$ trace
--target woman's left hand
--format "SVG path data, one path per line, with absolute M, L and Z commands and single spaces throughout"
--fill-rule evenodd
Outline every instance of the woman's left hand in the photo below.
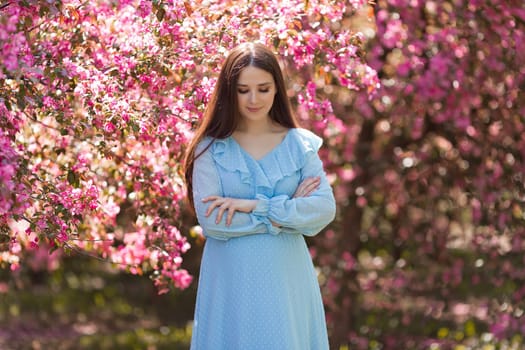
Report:
M 252 212 L 255 208 L 257 204 L 258 200 L 242 199 L 233 198 L 217 196 L 208 196 L 210 197 L 203 198 L 202 202 L 206 203 L 210 203 L 208 208 L 205 214 L 206 217 L 209 217 L 215 208 L 219 208 L 216 219 L 216 224 L 220 223 L 225 212 L 227 211 L 226 224 L 228 226 L 230 226 L 234 215 L 236 211 L 248 213 Z
M 321 179 L 318 175 L 314 177 L 309 177 L 305 179 L 300 183 L 295 192 L 292 198 L 296 198 L 307 197 L 316 190 L 318 189 L 321 181 Z

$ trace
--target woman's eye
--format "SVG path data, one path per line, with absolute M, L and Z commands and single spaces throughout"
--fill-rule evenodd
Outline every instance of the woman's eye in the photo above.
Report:
M 266 93 L 270 91 L 270 89 L 269 88 L 266 88 L 262 89 L 257 90 L 261 93 Z M 239 88 L 238 93 L 243 94 L 245 94 L 249 92 L 249 90 L 240 89 Z

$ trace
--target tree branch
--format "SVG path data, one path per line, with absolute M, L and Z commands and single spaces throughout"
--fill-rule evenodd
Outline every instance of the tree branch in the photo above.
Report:
M 9 2 L 8 3 L 0 5 L 0 11 L 9 6 L 10 5 L 12 4 Z

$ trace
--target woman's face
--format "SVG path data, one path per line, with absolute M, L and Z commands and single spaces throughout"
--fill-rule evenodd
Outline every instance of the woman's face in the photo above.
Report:
M 276 86 L 272 74 L 264 70 L 252 66 L 248 66 L 241 71 L 239 77 L 237 85 L 237 96 L 240 115 L 246 120 L 258 121 L 264 119 L 269 118 L 269 112 L 273 104 L 276 91 Z

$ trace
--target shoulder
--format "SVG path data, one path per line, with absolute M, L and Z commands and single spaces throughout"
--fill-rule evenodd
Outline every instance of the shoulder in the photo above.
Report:
M 195 153 L 197 156 L 202 153 L 215 153 L 218 147 L 221 148 L 219 145 L 223 145 L 226 141 L 228 139 L 218 139 L 210 136 L 206 136 L 201 139 L 196 146 L 195 151 Z
M 303 128 L 295 128 L 290 130 L 292 140 L 293 139 L 301 146 L 305 152 L 313 151 L 317 152 L 323 143 L 323 139 L 311 131 Z
M 195 159 L 203 158 L 208 159 L 220 164 L 229 163 L 233 163 L 228 167 L 231 167 L 238 163 L 237 159 L 240 157 L 239 150 L 236 150 L 231 137 L 223 138 L 217 138 L 209 136 L 205 136 L 203 139 L 199 141 L 195 149 Z
M 199 141 L 195 147 L 195 155 L 198 155 L 203 152 L 207 150 L 211 144 L 213 140 L 210 137 L 206 136 Z

